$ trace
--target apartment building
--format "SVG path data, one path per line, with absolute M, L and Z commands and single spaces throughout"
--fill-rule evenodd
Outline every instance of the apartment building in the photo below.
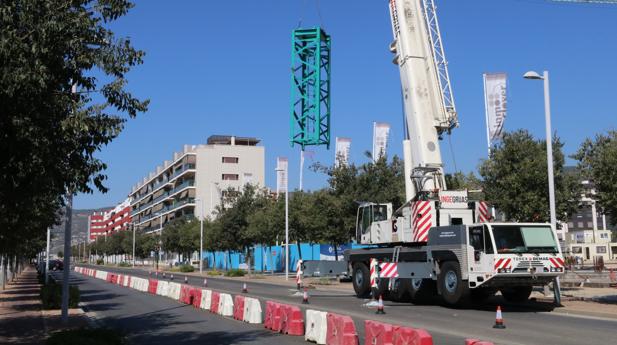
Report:
M 89 216 L 89 222 L 88 237 L 90 241 L 94 241 L 99 236 L 110 235 L 115 232 L 128 229 L 130 226 L 131 221 L 130 214 L 131 208 L 130 203 L 130 199 L 127 198 L 112 209 L 106 211 L 96 212 Z
M 249 183 L 263 187 L 265 170 L 265 148 L 257 145 L 261 142 L 257 138 L 215 135 L 209 137 L 206 144 L 196 145 L 185 145 L 182 151 L 174 153 L 172 159 L 164 162 L 132 188 L 129 198 L 131 202 L 131 218 L 137 227 L 148 232 L 158 231 L 174 218 L 193 215 L 198 218 L 214 216 L 215 207 L 220 204 L 223 194 L 229 188 L 240 189 L 243 185 Z

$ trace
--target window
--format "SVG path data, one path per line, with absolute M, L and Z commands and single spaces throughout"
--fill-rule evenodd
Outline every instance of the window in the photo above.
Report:
M 232 163 L 237 164 L 239 162 L 239 158 L 237 157 L 222 157 L 222 163 Z
M 237 174 L 222 174 L 222 180 L 239 180 L 239 175 Z
M 608 239 L 608 233 L 600 233 L 600 238 L 604 239 Z
M 578 221 L 577 224 L 578 228 L 582 228 L 580 229 L 584 228 L 584 222 L 580 221 Z
M 582 247 L 578 246 L 573 246 L 572 249 L 572 253 L 575 254 L 581 254 L 582 252 Z
M 607 249 L 606 246 L 596 246 L 596 253 L 601 254 L 605 254 L 607 253 Z

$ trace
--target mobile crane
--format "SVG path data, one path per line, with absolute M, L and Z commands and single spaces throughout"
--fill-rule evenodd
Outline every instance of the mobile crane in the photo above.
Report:
M 508 301 L 519 302 L 527 300 L 534 286 L 548 284 L 564 273 L 565 265 L 555 231 L 550 224 L 524 223 L 491 223 L 485 201 L 470 201 L 466 190 L 454 191 L 447 190 L 439 144 L 440 137 L 459 126 L 443 47 L 433 0 L 389 0 L 389 5 L 394 42 L 389 46 L 394 55 L 393 62 L 399 67 L 405 118 L 405 138 L 403 145 L 406 203 L 397 210 L 392 211 L 392 205 L 364 202 L 358 207 L 355 238 L 359 244 L 370 245 L 365 248 L 346 250 L 344 254 L 347 272 L 350 272 L 355 292 L 358 297 L 365 297 L 372 291 L 374 295 L 388 295 L 394 299 L 410 298 L 415 302 L 438 293 L 448 305 L 455 305 L 467 300 L 480 301 L 499 291 Z M 376 285 L 371 286 L 369 268 L 373 260 L 378 261 Z

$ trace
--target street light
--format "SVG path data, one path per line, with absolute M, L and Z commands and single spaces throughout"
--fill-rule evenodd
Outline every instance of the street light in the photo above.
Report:
M 132 225 L 133 235 L 132 254 L 132 266 L 134 269 L 135 265 L 135 222 L 133 222 L 130 224 Z
M 201 213 L 200 220 L 200 241 L 199 262 L 199 266 L 200 274 L 203 274 L 203 257 L 202 259 L 203 251 L 203 225 L 204 213 L 203 200 L 200 198 L 196 198 L 195 201 L 200 203 L 200 209 Z
M 547 166 L 548 173 L 549 195 L 550 221 L 551 225 L 556 229 L 556 221 L 555 198 L 554 183 L 553 162 L 551 120 L 550 106 L 549 83 L 549 76 L 548 71 L 544 71 L 542 76 L 534 71 L 529 71 L 524 74 L 524 79 L 539 80 L 544 80 L 544 93 L 545 111 L 546 133 Z
M 549 81 L 549 75 L 548 71 L 544 71 L 542 76 L 534 71 L 529 71 L 524 74 L 524 79 L 539 80 L 544 80 L 544 95 L 545 111 L 546 133 L 547 166 L 548 173 L 549 195 L 550 218 L 550 222 L 553 228 L 556 229 L 556 218 L 555 201 L 554 182 L 553 163 L 552 140 L 550 104 Z M 554 288 L 555 303 L 561 306 L 560 285 L 559 277 L 555 277 Z

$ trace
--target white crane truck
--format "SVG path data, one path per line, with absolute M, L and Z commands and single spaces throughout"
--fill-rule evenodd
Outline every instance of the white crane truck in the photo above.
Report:
M 555 231 L 550 224 L 524 223 L 491 223 L 486 202 L 468 200 L 467 191 L 449 191 L 446 187 L 439 144 L 440 136 L 459 126 L 433 0 L 389 0 L 392 29 L 395 41 L 389 47 L 395 56 L 393 62 L 399 66 L 405 117 L 403 149 L 405 177 L 406 203 L 393 213 L 392 204 L 362 203 L 357 212 L 356 239 L 359 244 L 370 245 L 365 248 L 346 250 L 344 256 L 356 295 L 363 298 L 372 291 L 374 295 L 388 295 L 393 299 L 410 298 L 416 302 L 436 294 L 441 295 L 446 304 L 453 305 L 469 300 L 478 302 L 500 291 L 504 298 L 515 303 L 528 300 L 533 287 L 548 284 L 564 273 L 565 265 Z M 371 260 L 378 260 L 376 285 L 371 286 L 370 270 Z M 556 302 L 559 303 L 558 287 L 555 291 Z M 321 272 L 327 271 L 327 266 L 320 266 Z

